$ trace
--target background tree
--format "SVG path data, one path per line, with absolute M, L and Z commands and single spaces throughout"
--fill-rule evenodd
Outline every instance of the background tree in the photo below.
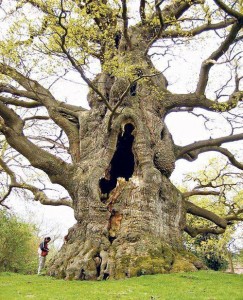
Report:
M 184 192 L 186 195 L 185 188 L 193 182 L 199 187 L 212 186 L 219 191 L 216 195 L 202 195 L 192 196 L 190 200 L 195 204 L 218 215 L 229 215 L 236 207 L 241 208 L 243 203 L 242 190 L 242 183 L 237 173 L 233 172 L 232 167 L 225 159 L 210 159 L 204 170 L 187 174 L 185 182 Z M 196 255 L 201 258 L 208 267 L 215 270 L 225 269 L 230 266 L 232 273 L 233 271 L 233 257 L 236 253 L 236 248 L 239 242 L 234 235 L 237 225 L 229 226 L 227 228 L 222 234 L 217 234 L 207 233 L 206 228 L 212 225 L 207 219 L 197 217 L 190 215 L 187 219 L 187 224 L 194 228 L 201 228 L 206 231 L 200 235 L 193 237 L 185 234 L 185 240 L 187 248 Z
M 243 18 L 241 1 L 202 0 L 144 1 L 125 1 L 28 0 L 17 1 L 11 0 L 0 4 L 4 13 L 3 22 L 9 26 L 1 36 L 0 130 L 2 142 L 7 148 L 0 163 L 9 185 L 1 201 L 2 205 L 14 189 L 25 189 L 32 193 L 35 200 L 47 205 L 66 205 L 73 208 L 77 223 L 69 231 L 66 243 L 53 263 L 50 271 L 57 276 L 84 279 L 105 279 L 173 271 L 180 261 L 180 269 L 191 270 L 201 265 L 187 255 L 182 259 L 183 251 L 182 234 L 184 230 L 192 236 L 202 233 L 223 233 L 232 222 L 242 220 L 242 207 L 234 207 L 225 214 L 218 215 L 189 201 L 190 195 L 207 194 L 221 195 L 213 185 L 202 185 L 182 195 L 172 184 L 169 178 L 175 167 L 175 162 L 180 159 L 195 161 L 199 154 L 214 151 L 226 156 L 232 165 L 242 171 L 243 165 L 226 144 L 242 140 L 241 124 L 242 120 L 241 105 L 242 98 L 241 49 Z M 166 115 L 187 111 L 208 118 L 206 111 L 225 117 L 228 130 L 225 134 L 221 131 L 218 137 L 211 136 L 207 139 L 186 145 L 176 145 L 165 122 Z M 171 88 L 166 75 L 171 61 L 178 52 L 177 46 L 185 47 L 189 45 L 202 47 L 205 38 L 212 40 L 211 53 L 205 48 L 205 54 L 189 92 L 179 93 Z M 55 95 L 55 82 L 74 70 L 89 87 L 88 101 L 90 109 L 82 108 L 78 103 L 62 102 Z M 49 193 L 45 184 L 38 179 L 29 181 L 24 166 L 30 170 L 41 169 L 52 183 L 63 187 L 67 193 L 57 199 Z M 210 221 L 212 225 L 205 228 L 194 228 L 186 224 L 186 213 L 202 217 Z M 162 70 L 156 69 L 152 61 L 159 54 L 162 58 Z M 220 70 L 226 76 L 218 76 Z
M 14 215 L 9 214 L 6 210 L 0 210 L 0 235 L 1 239 L 0 252 L 0 271 L 8 271 L 24 273 L 35 273 L 37 268 L 37 259 L 38 239 L 34 227 L 17 219 Z

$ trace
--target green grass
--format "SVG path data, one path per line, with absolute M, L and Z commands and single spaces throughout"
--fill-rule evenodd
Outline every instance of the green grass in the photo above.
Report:
M 201 299 L 213 300 L 217 299 L 222 300 L 243 300 L 243 275 L 236 275 L 210 271 L 199 271 L 201 272 L 189 273 L 165 274 L 161 275 L 145 276 L 123 280 L 115 281 L 111 280 L 98 282 L 98 281 L 89 282 L 85 281 L 72 281 L 58 280 L 47 276 L 27 275 L 22 275 L 10 273 L 0 273 L 0 300 L 18 299 L 59 300 L 73 299 L 94 300 L 110 300 L 129 299 L 145 300 L 174 299 L 178 300 Z

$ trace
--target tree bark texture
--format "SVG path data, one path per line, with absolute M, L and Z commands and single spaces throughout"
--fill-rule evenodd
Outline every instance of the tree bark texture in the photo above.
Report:
M 79 122 L 80 130 L 80 162 L 75 175 L 75 186 L 70 193 L 74 201 L 74 208 L 77 224 L 69 230 L 66 243 L 62 248 L 57 259 L 53 263 L 49 271 L 60 277 L 82 279 L 92 279 L 121 278 L 146 274 L 162 273 L 174 270 L 195 270 L 195 259 L 189 256 L 183 259 L 179 253 L 184 253 L 182 241 L 182 233 L 185 226 L 185 219 L 186 213 L 180 192 L 173 186 L 168 177 L 173 171 L 175 162 L 174 145 L 170 134 L 163 120 L 166 112 L 164 108 L 167 102 L 166 93 L 163 87 L 164 78 L 153 67 L 150 61 L 144 58 L 137 49 L 128 54 L 133 58 L 133 63 L 146 78 L 131 85 L 122 103 L 113 115 L 98 98 L 94 92 L 90 92 L 88 99 L 91 107 L 90 112 L 82 114 Z M 93 81 L 102 91 L 108 95 L 110 104 L 114 106 L 129 83 L 126 78 L 113 78 L 108 74 L 102 73 Z M 120 56 L 121 62 L 130 58 Z

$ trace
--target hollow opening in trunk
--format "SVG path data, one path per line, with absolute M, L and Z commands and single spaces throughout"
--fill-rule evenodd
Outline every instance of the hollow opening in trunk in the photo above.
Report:
M 109 169 L 105 177 L 101 178 L 99 183 L 102 194 L 107 194 L 107 197 L 111 191 L 116 187 L 117 182 L 117 178 L 120 177 L 124 178 L 127 182 L 131 176 L 132 177 L 134 170 L 135 161 L 134 159 L 134 155 L 132 151 L 132 147 L 134 139 L 132 132 L 134 130 L 134 126 L 129 123 L 124 126 L 124 132 L 119 134 L 117 142 L 116 150 L 110 164 Z

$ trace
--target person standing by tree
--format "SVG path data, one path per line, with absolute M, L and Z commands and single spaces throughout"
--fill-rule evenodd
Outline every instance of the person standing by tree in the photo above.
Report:
M 51 239 L 50 237 L 45 237 L 43 242 L 41 243 L 40 243 L 38 251 L 39 256 L 39 260 L 38 275 L 42 274 L 41 273 L 41 271 L 44 267 L 46 259 L 46 255 L 47 256 L 49 251 L 48 247 L 48 243 L 52 240 Z

